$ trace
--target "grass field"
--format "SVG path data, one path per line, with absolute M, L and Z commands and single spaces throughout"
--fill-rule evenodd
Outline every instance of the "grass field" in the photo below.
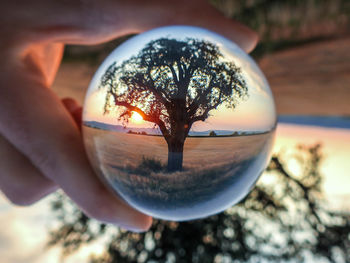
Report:
M 219 191 L 223 191 L 244 178 L 248 168 L 254 166 L 257 161 L 264 162 L 264 158 L 257 158 L 266 153 L 266 149 L 270 147 L 272 140 L 272 133 L 256 135 L 231 137 L 188 137 L 185 141 L 183 171 L 171 173 L 167 173 L 165 169 L 152 170 L 149 165 L 145 167 L 145 160 L 162 167 L 166 165 L 168 152 L 167 145 L 163 137 L 128 134 L 102 130 L 88 127 L 83 127 L 84 138 L 90 159 L 94 167 L 119 193 L 125 199 L 129 202 L 136 203 L 140 206 L 150 207 L 157 210 L 194 206 L 198 203 L 212 200 Z M 262 171 L 256 171 L 251 176 L 256 176 Z

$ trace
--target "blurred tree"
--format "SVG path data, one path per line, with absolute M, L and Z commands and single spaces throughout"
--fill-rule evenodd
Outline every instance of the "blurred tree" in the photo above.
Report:
M 214 131 L 210 131 L 209 136 L 212 137 L 217 136 L 216 132 Z
M 344 36 L 348 36 L 350 32 L 350 0 L 335 0 L 331 1 L 327 0 L 287 0 L 283 1 L 275 0 L 252 0 L 248 1 L 242 0 L 210 0 L 210 2 L 228 17 L 233 18 L 247 25 L 253 29 L 258 33 L 260 40 L 258 45 L 252 54 L 256 59 L 268 53 L 300 45 L 311 42 L 319 41 Z
M 239 136 L 239 134 L 236 130 L 232 135 L 233 136 Z
M 64 256 L 73 253 L 83 246 L 103 237 L 107 241 L 104 254 L 99 256 L 91 256 L 90 263 L 158 262 L 304 262 L 312 258 L 317 262 L 350 262 L 350 214 L 332 211 L 327 208 L 321 196 L 319 165 L 321 160 L 320 145 L 309 147 L 299 146 L 297 155 L 287 156 L 274 156 L 263 178 L 245 199 L 237 205 L 220 214 L 200 220 L 179 223 L 155 220 L 151 229 L 146 233 L 138 234 L 120 230 L 114 227 L 105 225 L 88 218 L 71 204 L 64 195 L 58 195 L 56 201 L 52 203 L 52 207 L 60 224 L 51 230 L 51 238 L 49 245 L 62 246 Z M 298 165 L 299 170 L 297 174 L 288 170 L 288 162 L 292 157 L 295 161 L 293 165 Z
M 100 88 L 108 90 L 104 106 L 105 114 L 116 108 L 123 109 L 119 115 L 119 120 L 128 121 L 134 111 L 142 116 L 143 120 L 150 122 L 158 126 L 168 145 L 168 171 L 182 170 L 184 144 L 193 123 L 206 120 L 210 115 L 211 111 L 222 105 L 232 109 L 236 107 L 237 103 L 248 96 L 246 83 L 241 75 L 241 70 L 232 62 L 225 61 L 219 47 L 210 42 L 191 38 L 183 40 L 161 38 L 149 42 L 138 54 L 125 61 L 120 66 L 115 62 L 107 69 L 101 79 Z

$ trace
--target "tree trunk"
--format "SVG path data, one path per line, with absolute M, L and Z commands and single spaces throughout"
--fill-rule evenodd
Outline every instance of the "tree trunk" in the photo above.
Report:
M 183 162 L 183 156 L 184 140 L 179 140 L 175 141 L 169 142 L 168 147 L 168 161 L 167 170 L 170 172 L 180 171 L 182 170 Z
M 178 98 L 174 98 L 172 101 L 172 109 L 169 115 L 171 116 L 170 121 L 170 134 L 166 141 L 167 141 L 168 145 L 168 164 L 167 168 L 168 172 L 182 171 L 183 166 L 183 156 L 184 144 L 187 136 L 191 127 L 188 123 L 187 117 L 186 106 L 186 96 L 185 92 L 184 94 L 178 94 Z

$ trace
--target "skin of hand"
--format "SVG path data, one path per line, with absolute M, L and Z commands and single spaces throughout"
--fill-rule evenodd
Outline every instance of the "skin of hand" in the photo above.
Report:
M 188 1 L 184 0 L 173 1 L 155 0 L 126 0 L 122 1 L 110 0 L 95 1 L 91 0 L 52 1 L 44 0 L 13 0 L 2 3 L 0 21 L 0 54 L 2 59 L 0 66 L 0 189 L 12 203 L 25 206 L 37 201 L 60 188 L 89 216 L 101 221 L 115 224 L 132 231 L 145 231 L 151 226 L 152 218 L 139 212 L 132 208 L 105 188 L 91 168 L 85 152 L 79 126 L 81 115 L 81 107 L 72 99 L 62 100 L 50 89 L 61 61 L 64 44 L 98 44 L 126 34 L 137 33 L 161 26 L 178 24 L 200 26 L 219 33 L 232 40 L 248 52 L 254 48 L 257 42 L 257 35 L 245 26 L 225 17 L 205 1 L 197 0 Z

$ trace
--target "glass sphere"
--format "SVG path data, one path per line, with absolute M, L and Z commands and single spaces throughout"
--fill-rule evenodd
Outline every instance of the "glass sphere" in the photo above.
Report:
M 200 218 L 220 212 L 233 205 L 246 196 L 265 168 L 270 158 L 276 124 L 276 116 L 273 98 L 266 79 L 254 61 L 233 42 L 217 34 L 202 28 L 186 26 L 171 26 L 154 29 L 131 38 L 115 49 L 105 60 L 94 75 L 86 95 L 83 114 L 83 133 L 86 149 L 92 165 L 105 184 L 130 205 L 142 212 L 157 218 L 178 221 Z

